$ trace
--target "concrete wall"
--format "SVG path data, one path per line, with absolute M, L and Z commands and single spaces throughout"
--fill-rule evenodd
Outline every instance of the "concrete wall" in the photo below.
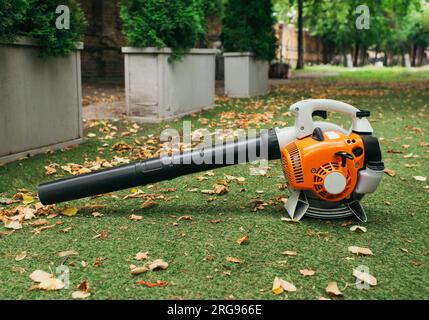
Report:
M 125 55 L 125 84 L 127 111 L 128 116 L 137 121 L 148 122 L 156 122 L 177 117 L 207 108 L 214 104 L 215 88 L 215 60 L 216 50 L 208 49 L 193 49 L 180 60 L 170 63 L 171 50 L 167 48 L 163 49 L 149 48 L 136 48 L 126 47 L 122 50 Z
M 224 53 L 225 67 L 225 94 L 230 97 L 243 98 L 267 94 L 268 92 L 268 79 L 269 63 L 266 61 L 255 59 L 251 53 Z
M 68 145 L 80 142 L 83 136 L 81 101 L 80 50 L 78 50 L 66 57 L 46 58 L 41 58 L 37 47 L 31 39 L 22 39 L 14 44 L 0 43 L 0 163 L 9 162 L 21 157 L 38 153 L 51 149 L 62 148 Z

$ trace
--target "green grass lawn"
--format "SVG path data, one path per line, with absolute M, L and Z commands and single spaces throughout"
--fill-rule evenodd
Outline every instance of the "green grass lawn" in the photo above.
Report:
M 329 98 L 342 100 L 372 111 L 371 123 L 382 142 L 385 165 L 396 172 L 395 177 L 385 176 L 377 192 L 362 200 L 368 216 L 367 233 L 351 233 L 348 220 L 328 221 L 305 219 L 296 224 L 280 221 L 286 213 L 278 198 L 289 194 L 278 187 L 284 182 L 279 161 L 272 162 L 266 176 L 250 176 L 248 164 L 216 170 L 201 181 L 197 179 L 202 173 L 140 188 L 146 193 L 154 195 L 157 206 L 144 209 L 140 207 L 144 199 L 122 199 L 132 191 L 126 190 L 110 195 L 71 202 L 79 211 L 75 217 L 57 216 L 46 220 L 54 227 L 36 234 L 30 220 L 12 234 L 6 236 L 4 226 L 0 228 L 0 299 L 69 299 L 76 286 L 86 279 L 91 285 L 91 299 L 316 299 L 327 296 L 325 289 L 329 282 L 336 281 L 346 299 L 429 299 L 428 236 L 429 232 L 428 183 L 416 181 L 412 176 L 428 176 L 428 149 L 425 143 L 429 142 L 429 82 L 420 80 L 395 82 L 399 76 L 393 70 L 383 82 L 369 83 L 355 78 L 324 81 L 320 79 L 297 81 L 276 89 L 268 96 L 256 99 L 219 100 L 215 109 L 183 118 L 192 121 L 194 128 L 236 128 L 248 126 L 266 128 L 284 124 L 293 125 L 293 118 L 287 113 L 289 105 L 304 98 Z M 120 140 L 132 145 L 137 142 L 146 147 L 166 127 L 181 128 L 181 121 L 135 127 L 123 120 L 115 122 L 87 122 L 86 134 L 92 133 L 85 144 L 69 150 L 37 156 L 0 167 L 0 198 L 10 199 L 21 188 L 27 188 L 34 197 L 39 183 L 69 175 L 58 166 L 56 175 L 45 176 L 45 166 L 55 163 L 63 166 L 69 163 L 81 164 L 93 161 L 98 157 L 111 161 L 115 157 L 132 158 L 143 149 L 119 151 L 111 147 Z M 63 263 L 70 268 L 71 288 L 50 292 L 29 290 L 32 283 L 29 274 L 38 269 L 52 272 Z M 129 265 L 143 265 L 144 261 L 135 261 L 134 255 L 148 250 L 150 259 L 163 258 L 170 266 L 165 270 L 151 271 L 135 276 L 131 275 Z M 362 265 L 367 266 L 371 274 L 377 278 L 378 285 L 367 290 L 358 290 L 354 284 L 353 269 Z M 229 182 L 229 193 L 223 195 L 205 195 L 200 190 L 209 189 L 226 175 L 246 178 L 245 183 Z M 297 288 L 296 292 L 275 296 L 270 289 L 276 276 L 293 283 Z M 370 247 L 374 256 L 356 256 L 348 252 L 348 246 Z M 168 286 L 151 288 L 135 283 L 140 280 L 151 282 L 168 281 Z M 75 250 L 78 254 L 65 259 L 57 255 L 64 250 Z M 305 277 L 300 274 L 300 269 L 315 269 L 315 276 Z M 235 240 L 248 235 L 251 241 L 246 245 L 238 245 Z M 264 210 L 254 210 L 256 200 L 266 203 Z M 25 259 L 16 262 L 15 257 L 24 250 L 28 253 Z M 282 256 L 285 250 L 296 251 L 298 256 Z M 144 216 L 141 221 L 129 220 L 131 214 Z M 228 256 L 241 260 L 240 265 L 227 261 Z M 95 236 L 107 230 L 108 236 L 105 240 Z M 97 258 L 104 258 L 101 265 L 93 266 Z M 104 215 L 98 218 L 91 216 L 94 210 Z M 342 118 L 335 115 L 331 120 L 342 122 Z M 193 220 L 177 219 L 182 216 L 191 216 Z M 18 204 L 3 205 L 6 210 Z

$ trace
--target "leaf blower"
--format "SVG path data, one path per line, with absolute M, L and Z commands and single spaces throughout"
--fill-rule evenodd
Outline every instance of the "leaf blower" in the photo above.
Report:
M 92 196 L 167 180 L 194 173 L 262 159 L 271 160 L 280 159 L 291 195 L 284 206 L 292 219 L 300 220 L 304 216 L 333 219 L 354 216 L 361 221 L 366 221 L 366 213 L 359 202 L 365 194 L 375 192 L 383 175 L 384 168 L 378 139 L 372 135 L 373 130 L 367 118 L 371 115 L 368 111 L 360 110 L 346 103 L 328 99 L 310 99 L 293 104 L 289 110 L 295 117 L 295 127 L 275 128 L 263 133 L 259 136 L 216 145 L 210 148 L 201 148 L 185 152 L 175 153 L 164 156 L 42 184 L 38 188 L 39 200 L 46 205 Z M 312 120 L 317 116 L 327 119 L 327 112 L 336 112 L 348 115 L 352 120 L 352 127 L 348 130 L 332 122 Z

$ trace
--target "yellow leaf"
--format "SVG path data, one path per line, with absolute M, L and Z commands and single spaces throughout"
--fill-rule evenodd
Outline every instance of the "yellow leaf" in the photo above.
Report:
M 76 207 L 69 207 L 71 208 L 67 208 L 62 211 L 62 214 L 69 217 L 75 216 L 77 214 L 78 210 Z
M 27 195 L 23 195 L 22 200 L 23 200 L 23 204 L 25 204 L 26 205 L 31 203 L 34 202 L 34 198 L 31 196 Z
M 236 242 L 240 245 L 248 244 L 250 240 L 249 237 L 250 236 L 245 236 L 243 237 L 242 237 L 236 240 Z
M 332 296 L 342 296 L 343 294 L 339 289 L 337 283 L 335 282 L 330 282 L 326 288 L 325 290 L 326 292 L 327 293 Z

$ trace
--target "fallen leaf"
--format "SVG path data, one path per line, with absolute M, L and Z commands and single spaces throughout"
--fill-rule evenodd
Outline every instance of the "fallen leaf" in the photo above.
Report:
M 27 251 L 24 251 L 22 252 L 15 257 L 15 261 L 17 261 L 17 262 L 22 260 L 26 258 L 27 254 Z
M 240 260 L 234 257 L 228 257 L 225 259 L 229 262 L 236 264 L 240 264 L 241 262 Z
M 63 216 L 64 215 L 70 217 L 75 216 L 77 214 L 78 210 L 76 207 L 68 207 L 70 208 L 66 208 L 61 212 Z
M 339 289 L 337 283 L 335 282 L 330 282 L 326 288 L 325 290 L 326 292 L 327 293 L 332 296 L 342 296 L 343 294 Z
M 4 223 L 4 227 L 8 229 L 18 230 L 22 228 L 22 224 L 17 220 L 6 220 Z
M 75 299 L 83 299 L 88 298 L 91 294 L 89 292 L 85 292 L 78 290 L 80 291 L 74 291 L 72 294 L 72 298 Z
M 23 200 L 23 204 L 25 204 L 26 205 L 31 203 L 34 202 L 34 198 L 31 196 L 27 195 L 23 195 L 22 200 Z
M 131 268 L 131 274 L 136 275 L 138 275 L 148 271 L 150 269 L 146 266 L 141 266 L 143 267 L 137 267 Z
M 83 281 L 79 284 L 77 288 L 78 290 L 83 292 L 88 293 L 90 292 L 91 288 L 90 284 L 88 280 L 85 280 Z
M 386 168 L 384 170 L 385 173 L 391 177 L 392 177 L 396 176 L 396 172 L 393 170 Z
M 148 265 L 149 269 L 152 270 L 162 269 L 164 270 L 168 268 L 169 264 L 161 259 L 157 259 L 155 260 Z
M 362 226 L 354 225 L 356 226 L 352 226 L 350 229 L 350 231 L 355 232 L 360 232 L 365 233 L 367 232 L 367 228 Z
M 217 184 L 214 187 L 214 193 L 218 195 L 223 195 L 229 192 L 229 190 L 225 185 L 221 185 Z
M 79 255 L 77 254 L 79 253 L 74 250 L 66 250 L 68 251 L 63 251 L 58 253 L 58 256 L 62 257 L 66 257 L 74 255 Z
M 376 286 L 377 284 L 377 280 L 375 277 L 368 273 L 359 271 L 360 270 L 354 269 L 353 270 L 353 276 L 354 276 L 359 280 L 368 284 L 371 286 Z
M 144 281 L 145 280 L 139 280 L 141 281 L 137 281 L 136 284 L 144 285 L 150 288 L 153 287 L 163 287 L 168 285 L 168 282 L 160 280 L 157 280 L 156 283 L 152 283 Z
M 235 241 L 240 245 L 248 244 L 250 240 L 249 237 L 250 236 L 244 236 L 240 238 Z
M 148 251 L 144 252 L 140 252 L 135 255 L 135 259 L 139 261 L 141 260 L 145 260 L 148 259 Z
M 52 277 L 32 286 L 31 287 L 30 289 L 33 290 L 39 290 L 54 291 L 58 290 L 63 289 L 65 285 L 64 282 L 56 278 Z
M 352 253 L 357 255 L 361 255 L 372 256 L 373 254 L 373 253 L 370 249 L 356 246 L 350 246 L 348 249 L 348 251 Z
M 293 284 L 282 279 L 277 277 L 276 276 L 273 282 L 272 291 L 272 292 L 277 295 L 283 293 L 284 291 L 289 292 L 295 292 L 297 289 Z
M 41 282 L 45 280 L 53 277 L 53 275 L 49 273 L 42 270 L 36 270 L 32 272 L 29 277 L 31 277 L 29 278 L 35 282 Z
M 177 220 L 177 221 L 186 220 L 190 221 L 193 220 L 192 216 L 180 216 Z
M 298 254 L 297 252 L 293 251 L 286 251 L 282 252 L 283 255 L 290 256 L 297 256 Z
M 413 176 L 413 178 L 417 181 L 421 182 L 425 182 L 427 181 L 427 177 L 421 176 Z
M 133 214 L 129 216 L 129 219 L 135 221 L 139 221 L 143 219 L 143 216 L 137 215 L 136 215 Z
M 402 252 L 409 253 L 409 250 L 405 248 L 400 248 L 400 249 Z
M 300 270 L 300 273 L 304 276 L 313 276 L 315 273 L 315 271 L 311 269 L 304 269 Z
M 92 216 L 96 218 L 100 218 L 103 217 L 103 214 L 102 214 L 98 212 L 92 212 Z
M 146 200 L 145 202 L 140 205 L 141 208 L 146 209 L 156 206 L 158 204 L 154 201 L 150 200 Z

